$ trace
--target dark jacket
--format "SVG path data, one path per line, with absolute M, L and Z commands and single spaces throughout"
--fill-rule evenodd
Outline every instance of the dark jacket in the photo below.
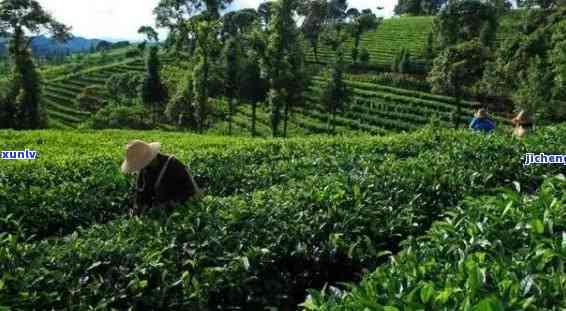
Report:
M 138 176 L 134 202 L 134 208 L 141 212 L 146 209 L 165 204 L 172 203 L 184 203 L 199 191 L 198 187 L 185 166 L 176 158 L 158 154 L 156 160 L 159 164 L 154 167 L 149 166 L 141 170 Z M 169 161 L 158 186 L 157 184 L 159 175 L 169 159 Z

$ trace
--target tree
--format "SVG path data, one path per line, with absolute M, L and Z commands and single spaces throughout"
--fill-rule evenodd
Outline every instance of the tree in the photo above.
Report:
M 158 54 L 158 47 L 151 47 L 146 63 L 147 72 L 142 87 L 142 93 L 141 95 L 143 104 L 152 111 L 152 122 L 156 124 L 162 113 L 162 106 L 167 100 L 167 89 L 161 81 L 160 74 L 160 64 Z
M 362 48 L 361 52 L 360 50 L 360 54 L 359 58 L 361 63 L 365 65 L 367 65 L 371 62 L 370 61 L 371 56 L 369 52 L 366 48 Z
M 463 0 L 451 2 L 445 7 L 435 19 L 433 29 L 433 31 L 437 37 L 435 41 L 438 45 L 439 51 L 451 46 L 478 38 L 482 35 L 482 42 L 484 46 L 493 47 L 498 26 L 498 18 L 496 9 L 492 5 L 483 3 L 477 0 Z
M 233 0 L 159 0 L 158 5 L 154 8 L 153 13 L 156 18 L 156 26 L 159 28 L 167 28 L 172 35 L 170 39 L 174 39 L 178 42 L 176 45 L 178 49 L 185 47 L 189 44 L 192 34 L 190 30 L 191 19 L 198 14 L 205 15 L 208 20 L 217 20 L 220 16 L 219 11 L 226 8 Z
M 346 11 L 347 18 L 348 17 L 350 20 L 350 22 L 354 20 L 355 18 L 359 17 L 361 13 L 359 11 L 357 8 L 351 8 Z
M 139 96 L 140 87 L 143 85 L 144 77 L 142 74 L 138 73 L 130 72 L 124 73 L 119 73 L 111 75 L 109 79 L 106 82 L 105 87 L 108 93 L 112 99 L 118 102 L 127 100 L 132 99 Z
M 427 69 L 430 68 L 435 57 L 434 44 L 434 36 L 433 32 L 429 32 L 427 35 L 427 40 L 425 44 L 424 53 L 423 55 Z
M 36 0 L 4 0 L 0 5 L 0 33 L 5 37 L 11 37 L 9 50 L 9 54 L 12 60 L 12 80 L 10 94 L 11 100 L 15 100 L 15 105 L 6 105 L 4 115 L 13 114 L 6 117 L 17 121 L 11 124 L 18 128 L 31 129 L 45 127 L 47 123 L 47 117 L 41 102 L 41 78 L 35 67 L 29 47 L 32 41 L 24 36 L 26 32 L 36 34 L 47 31 L 58 41 L 64 41 L 69 38 L 70 28 L 59 22 L 43 9 Z
M 237 38 L 231 37 L 225 44 L 223 55 L 223 60 L 225 88 L 225 93 L 228 103 L 229 132 L 230 136 L 232 133 L 232 120 L 236 104 L 237 104 L 237 96 L 239 92 L 240 54 L 240 50 Z
M 448 2 L 447 0 L 399 0 L 398 4 L 394 7 L 394 13 L 397 15 L 409 14 L 410 15 L 434 15 L 438 13 L 444 4 Z
M 344 81 L 343 75 L 344 71 L 343 51 L 341 49 L 337 52 L 337 56 L 332 68 L 330 78 L 327 82 L 322 91 L 320 99 L 321 103 L 325 106 L 327 113 L 332 117 L 332 121 L 330 123 L 330 116 L 328 119 L 328 130 L 335 134 L 336 116 L 337 111 L 342 111 L 345 107 L 351 95 L 351 91 L 350 90 Z M 329 127 L 331 123 L 332 127 Z
M 222 34 L 224 38 L 227 38 L 236 36 L 241 35 L 250 30 L 260 18 L 258 13 L 253 9 L 241 9 L 243 10 L 233 11 L 229 12 L 223 15 L 222 20 Z
M 266 27 L 268 26 L 271 20 L 271 17 L 273 14 L 274 1 L 267 1 L 260 4 L 257 11 L 260 17 L 262 24 Z
M 355 64 L 358 60 L 360 40 L 362 35 L 369 30 L 376 29 L 378 25 L 381 21 L 381 19 L 378 20 L 376 16 L 369 9 L 364 11 L 360 14 L 354 18 L 350 26 L 350 32 L 354 40 L 354 46 L 352 50 L 352 58 Z
M 304 56 L 301 38 L 294 19 L 294 12 L 297 6 L 296 0 L 279 0 L 275 5 L 273 17 L 268 28 L 269 36 L 264 66 L 270 81 L 269 101 L 272 109 L 272 131 L 274 136 L 278 136 L 280 121 L 284 122 L 283 136 L 287 137 L 287 125 L 288 117 L 292 104 L 299 104 L 304 101 L 303 94 L 305 85 L 304 64 Z
M 158 41 L 159 43 L 159 35 L 155 29 L 153 27 L 149 26 L 141 26 L 138 30 L 138 34 L 142 34 L 146 36 L 146 40 L 150 42 L 153 41 L 157 43 Z
M 545 87 L 545 92 L 552 94 L 552 106 L 560 109 L 566 105 L 566 97 L 564 91 L 566 57 L 564 53 L 566 46 L 566 10 L 558 10 L 554 13 L 544 12 L 534 13 L 524 26 L 525 32 L 521 32 L 516 35 L 505 40 L 497 50 L 493 61 L 487 64 L 480 90 L 489 96 L 521 98 L 515 96 L 520 89 L 525 90 L 528 76 L 533 63 L 540 63 L 547 67 L 544 71 L 550 76 L 550 84 Z
M 130 42 L 128 41 L 118 41 L 120 42 L 112 43 L 111 45 L 111 49 L 116 49 L 125 48 L 130 46 Z
M 553 103 L 552 100 L 552 93 L 548 91 L 548 86 L 552 84 L 552 80 L 548 70 L 548 64 L 545 64 L 541 58 L 536 56 L 530 60 L 527 71 L 521 74 L 518 90 L 514 95 L 513 98 L 518 110 L 525 110 L 528 115 L 538 117 L 542 120 L 545 116 L 550 116 Z
M 197 47 L 196 52 L 196 63 L 193 74 L 193 84 L 199 124 L 199 129 L 202 133 L 207 126 L 208 112 L 209 83 L 211 67 L 211 53 L 217 44 L 216 40 L 218 32 L 219 24 L 215 21 L 200 16 L 190 21 L 190 26 L 191 32 L 195 37 Z
M 557 7 L 564 4 L 564 2 L 560 0 L 518 0 L 516 4 L 520 7 L 532 8 L 530 7 L 539 7 L 543 9 L 549 9 Z
M 328 9 L 326 0 L 312 0 L 307 2 L 306 2 L 302 9 L 302 13 L 305 17 L 303 23 L 301 27 L 302 32 L 309 42 L 312 48 L 314 55 L 315 59 L 318 63 L 318 45 L 320 36 L 323 30 L 323 27 L 326 22 L 328 15 Z
M 465 91 L 470 89 L 481 80 L 486 62 L 491 59 L 491 54 L 489 50 L 481 45 L 478 39 L 462 43 L 446 49 L 435 59 L 433 67 L 429 75 L 428 80 L 431 84 L 433 93 L 449 95 L 460 99 Z
M 194 97 L 192 72 L 188 71 L 181 82 L 175 95 L 170 101 L 167 107 L 165 114 L 170 122 L 175 123 L 179 126 L 184 127 L 196 128 L 195 108 L 193 104 Z
M 144 41 L 140 43 L 137 46 L 138 50 L 141 55 L 145 55 L 144 54 L 147 48 L 147 41 Z
M 105 106 L 105 101 L 101 98 L 105 90 L 99 86 L 88 86 L 82 90 L 80 94 L 79 93 L 75 99 L 75 103 L 78 108 L 83 111 L 96 112 Z
M 112 43 L 111 43 L 107 41 L 100 41 L 96 46 L 96 51 L 100 51 L 105 52 L 110 50 L 111 48 L 112 50 Z
M 11 81 L 4 81 L 0 86 L 0 128 L 16 128 L 17 121 L 16 118 L 17 107 L 15 105 L 14 101 L 15 95 L 13 94 L 14 88 Z
M 251 103 L 252 107 L 252 136 L 256 136 L 256 131 L 257 109 L 258 103 L 266 101 L 269 89 L 269 82 L 262 74 L 260 65 L 265 58 L 266 46 L 260 31 L 254 31 L 249 34 L 247 40 L 249 47 L 246 51 L 246 56 L 242 60 L 242 66 L 240 78 L 240 98 Z
M 346 16 L 346 11 L 348 7 L 348 5 L 347 0 L 330 0 L 328 3 L 328 16 L 331 21 L 332 24 L 337 24 L 342 22 L 347 15 Z

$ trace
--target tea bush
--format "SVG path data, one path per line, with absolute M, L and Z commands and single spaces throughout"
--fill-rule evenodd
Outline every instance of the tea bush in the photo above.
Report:
M 529 194 L 539 186 L 543 175 L 564 172 L 561 166 L 521 166 L 524 152 L 558 153 L 564 144 L 564 126 L 542 129 L 521 142 L 504 135 L 485 136 L 467 132 L 430 128 L 412 133 L 387 137 L 348 137 L 275 140 L 232 139 L 171 133 L 123 131 L 81 132 L 0 132 L 1 148 L 12 149 L 24 146 L 40 150 L 41 159 L 31 163 L 0 163 L 0 216 L 0 272 L 0 305 L 21 309 L 181 309 L 204 310 L 231 309 L 262 310 L 268 307 L 293 308 L 304 299 L 307 288 L 321 289 L 326 283 L 336 286 L 341 282 L 358 280 L 365 269 L 373 270 L 383 263 L 385 255 L 399 250 L 399 243 L 424 234 L 433 222 L 458 212 L 458 206 L 466 196 L 484 195 L 501 186 L 518 184 Z M 122 217 L 123 201 L 130 182 L 117 171 L 122 155 L 121 145 L 132 137 L 162 141 L 165 152 L 174 153 L 193 168 L 209 186 L 209 196 L 200 202 L 189 203 L 170 215 L 157 211 L 135 218 Z M 338 302 L 313 295 L 309 305 L 324 308 Z M 60 231 L 71 235 L 64 236 L 52 235 Z
M 566 179 L 562 176 L 547 180 L 535 196 L 523 195 L 507 190 L 497 195 L 468 199 L 460 207 L 452 209 L 445 220 L 437 222 L 424 236 L 405 241 L 403 251 L 392 258 L 390 263 L 381 267 L 366 277 L 360 285 L 338 295 L 322 292 L 313 292 L 304 305 L 307 310 L 390 310 L 417 309 L 444 310 L 558 310 L 566 307 L 566 274 L 563 267 L 566 256 Z

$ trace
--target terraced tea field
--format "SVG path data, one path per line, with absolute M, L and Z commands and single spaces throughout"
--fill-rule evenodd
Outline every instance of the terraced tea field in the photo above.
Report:
M 435 119 L 444 127 L 454 127 L 453 117 L 457 112 L 457 105 L 454 98 L 416 91 L 386 86 L 374 83 L 371 76 L 351 74 L 346 76 L 346 83 L 350 86 L 353 93 L 351 102 L 345 110 L 337 114 L 336 121 L 336 134 L 366 133 L 376 135 L 381 135 L 394 132 L 411 131 L 421 128 Z M 295 107 L 289 119 L 289 136 L 299 136 L 311 134 L 329 134 L 328 122 L 331 117 L 320 103 L 319 95 L 326 80 L 324 76 L 315 76 L 306 95 L 307 102 L 305 107 Z M 251 105 L 242 104 L 237 107 L 233 125 L 233 134 L 248 136 L 251 132 L 252 112 Z M 270 108 L 265 105 L 259 105 L 257 109 L 256 134 L 260 137 L 271 137 Z M 460 127 L 466 127 L 479 104 L 463 100 L 460 104 Z M 225 134 L 228 130 L 228 121 L 221 121 L 216 123 L 210 133 Z M 221 119 L 227 110 L 226 105 L 222 100 L 214 100 L 214 105 L 220 108 L 219 114 Z M 500 125 L 510 125 L 509 119 L 497 116 L 493 116 L 494 120 Z
M 432 30 L 433 17 L 401 17 L 399 18 L 386 18 L 376 31 L 371 31 L 364 34 L 360 44 L 360 48 L 366 48 L 370 54 L 370 63 L 382 66 L 390 66 L 394 58 L 403 48 L 408 49 L 416 62 L 422 62 L 422 58 L 428 33 Z M 332 50 L 327 46 L 321 45 L 319 48 L 319 62 L 323 63 L 327 63 L 331 62 L 334 55 Z M 351 50 L 353 46 L 353 40 L 349 39 L 345 44 L 345 54 L 346 60 L 351 62 Z M 307 60 L 313 62 L 315 61 L 314 55 L 310 46 L 306 45 L 309 50 Z
M 354 92 L 354 97 L 348 108 L 336 118 L 336 132 L 340 134 L 363 132 L 379 135 L 393 131 L 409 131 L 421 127 L 435 117 L 444 125 L 450 126 L 451 119 L 456 110 L 453 98 L 380 85 L 374 82 L 369 75 L 349 75 L 347 79 Z M 89 116 L 88 112 L 78 110 L 73 103 L 76 97 L 86 86 L 102 86 L 111 75 L 117 73 L 144 71 L 144 60 L 134 59 L 86 70 L 67 76 L 47 81 L 44 96 L 50 119 L 51 127 L 65 129 L 75 127 Z M 390 65 L 396 54 L 403 48 L 409 49 L 417 61 L 421 60 L 425 42 L 433 22 L 432 17 L 403 17 L 386 19 L 378 30 L 364 34 L 361 45 L 370 51 L 372 63 L 384 66 Z M 307 93 L 308 103 L 307 107 L 295 107 L 290 118 L 288 131 L 290 136 L 300 136 L 310 134 L 328 133 L 328 121 L 329 117 L 319 103 L 318 95 L 325 78 L 316 76 L 311 87 Z M 249 135 L 251 131 L 251 106 L 244 104 L 239 106 L 233 120 L 233 133 L 239 135 Z M 269 107 L 260 104 L 257 111 L 256 134 L 261 137 L 271 137 Z M 225 113 L 226 109 L 219 107 L 212 107 L 217 110 L 217 121 L 209 132 L 213 134 L 223 134 L 229 131 Z M 459 117 L 463 124 L 472 116 L 475 105 L 470 102 L 463 102 Z M 332 52 L 326 47 L 320 47 L 320 62 L 328 62 L 332 56 Z M 506 19 L 504 30 L 508 31 L 510 21 L 517 19 L 516 14 Z M 507 120 L 496 118 L 500 124 L 507 124 Z M 313 55 L 309 52 L 308 59 L 313 62 Z M 351 48 L 351 39 L 347 44 L 347 50 Z
M 88 69 L 58 78 L 47 81 L 44 85 L 44 100 L 48 113 L 50 123 L 50 127 L 64 129 L 74 128 L 81 122 L 88 118 L 89 112 L 80 111 L 75 104 L 75 99 L 85 87 L 96 86 L 104 87 L 108 78 L 114 74 L 129 72 L 145 72 L 145 67 L 144 60 L 140 58 Z

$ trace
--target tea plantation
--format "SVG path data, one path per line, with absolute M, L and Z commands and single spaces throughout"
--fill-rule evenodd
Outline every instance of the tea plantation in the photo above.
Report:
M 561 153 L 566 142 L 566 125 L 543 128 L 521 141 L 503 132 L 488 136 L 463 131 L 429 127 L 408 133 L 385 136 L 349 136 L 297 138 L 286 140 L 262 140 L 166 132 L 104 131 L 0 131 L 0 150 L 28 149 L 40 151 L 40 158 L 32 162 L 0 160 L 0 309 L 225 310 L 291 310 L 303 307 L 310 310 L 362 310 L 451 309 L 500 310 L 514 309 L 555 310 L 566 307 L 564 261 L 566 254 L 563 179 L 547 179 L 565 172 L 565 166 L 522 166 L 524 153 Z M 171 214 L 156 210 L 141 217 L 127 217 L 127 195 L 133 181 L 119 172 L 125 142 L 134 138 L 163 142 L 164 153 L 173 154 L 189 165 L 208 195 L 203 199 L 179 207 Z M 352 281 L 355 286 L 342 285 Z
M 389 18 L 384 20 L 377 30 L 368 32 L 363 35 L 361 40 L 360 47 L 367 49 L 370 55 L 370 63 L 383 66 L 390 66 L 397 54 L 404 48 L 408 50 L 414 57 L 414 61 L 418 63 L 423 61 L 423 54 L 428 33 L 432 30 L 433 22 L 433 17 L 427 16 L 421 17 L 411 17 Z M 322 45 L 319 49 L 318 58 L 318 62 L 327 63 L 332 61 L 334 54 L 330 47 Z M 344 47 L 346 51 L 350 51 L 353 46 L 353 40 L 348 40 Z M 314 54 L 309 49 L 308 61 L 316 61 Z M 347 60 L 351 62 L 351 55 L 348 53 L 345 54 Z
M 144 62 L 141 58 L 139 59 L 128 60 L 85 69 L 78 72 L 56 76 L 52 79 L 47 81 L 44 86 L 44 101 L 48 114 L 51 127 L 61 129 L 67 129 L 76 127 L 79 123 L 86 120 L 91 113 L 78 109 L 75 100 L 80 93 L 87 87 L 104 87 L 108 78 L 115 74 L 127 72 L 145 72 Z

